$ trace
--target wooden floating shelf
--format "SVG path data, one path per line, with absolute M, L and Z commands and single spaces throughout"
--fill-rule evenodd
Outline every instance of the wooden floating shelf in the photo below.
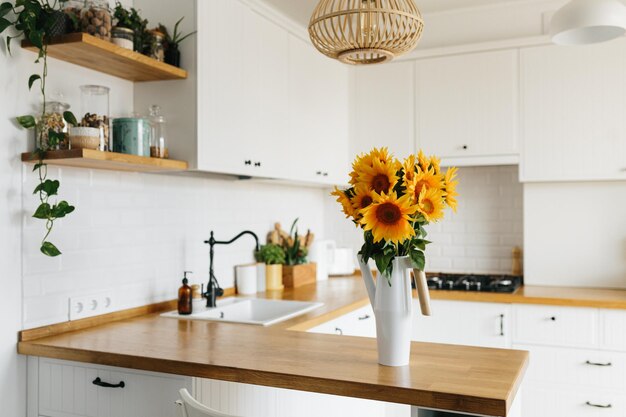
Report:
M 188 166 L 187 162 L 175 160 L 155 158 L 125 154 L 84 149 L 73 149 L 47 152 L 44 159 L 46 163 L 50 165 L 119 171 L 142 172 L 154 172 L 183 171 L 187 170 Z M 30 152 L 21 154 L 22 161 L 33 163 L 38 161 L 37 156 Z
M 185 70 L 153 59 L 137 52 L 126 49 L 109 42 L 85 33 L 72 33 L 53 39 L 48 46 L 48 56 L 131 81 L 153 81 L 186 79 L 189 74 Z M 27 40 L 22 40 L 22 47 L 28 50 L 38 52 L 37 48 Z

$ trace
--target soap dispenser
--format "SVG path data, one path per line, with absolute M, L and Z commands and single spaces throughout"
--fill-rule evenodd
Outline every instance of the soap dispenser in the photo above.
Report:
M 188 281 L 187 274 L 192 273 L 191 271 L 184 271 L 184 277 L 182 281 L 183 285 L 179 288 L 178 295 L 178 313 L 181 315 L 190 315 L 192 312 L 192 288 L 188 285 Z

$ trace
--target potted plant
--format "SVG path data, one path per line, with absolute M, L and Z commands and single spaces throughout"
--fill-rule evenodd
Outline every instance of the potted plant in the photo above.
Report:
M 158 30 L 165 35 L 165 62 L 176 67 L 180 67 L 180 53 L 179 46 L 181 42 L 196 33 L 196 31 L 183 35 L 179 30 L 179 25 L 185 17 L 181 17 L 175 24 L 173 33 L 170 35 L 167 29 L 163 24 L 159 24 Z
M 305 236 L 298 235 L 297 225 L 298 219 L 295 219 L 291 226 L 289 234 L 283 231 L 279 223 L 275 224 L 275 230 L 271 232 L 269 238 L 272 242 L 280 245 L 283 249 L 285 253 L 285 260 L 283 270 L 283 284 L 287 287 L 295 288 L 316 282 L 316 264 L 307 262 L 308 249 L 313 242 L 314 236 L 309 230 Z
M 141 53 L 145 53 L 148 36 L 147 33 L 147 27 L 148 23 L 147 19 L 143 19 L 140 15 L 138 10 L 134 8 L 126 9 L 118 0 L 115 7 L 113 16 L 116 21 L 116 27 L 121 28 L 128 29 L 133 31 L 133 38 L 134 50 Z
M 265 264 L 266 290 L 280 290 L 284 288 L 282 281 L 283 265 L 285 262 L 285 253 L 282 247 L 275 244 L 269 243 L 261 247 L 259 251 L 254 254 L 257 261 Z
M 29 77 L 28 84 L 29 91 L 37 83 L 42 99 L 42 111 L 39 118 L 41 122 L 37 131 L 37 144 L 32 158 L 38 161 L 32 170 L 37 173 L 39 182 L 33 193 L 39 200 L 39 204 L 32 216 L 45 222 L 45 231 L 41 243 L 40 251 L 47 256 L 54 257 L 60 255 L 61 251 L 48 239 L 56 221 L 73 212 L 75 208 L 66 201 L 56 201 L 60 185 L 60 181 L 48 178 L 47 165 L 44 160 L 46 152 L 57 149 L 58 145 L 67 139 L 64 132 L 54 128 L 45 129 L 48 112 L 46 97 L 46 80 L 48 72 L 47 61 L 47 50 L 49 42 L 53 37 L 66 33 L 65 17 L 60 8 L 66 1 L 56 2 L 50 2 L 46 0 L 19 0 L 14 3 L 8 2 L 0 3 L 0 33 L 11 28 L 15 33 L 6 37 L 7 52 L 11 52 L 11 40 L 22 36 L 26 37 L 38 50 L 36 62 L 42 65 L 41 74 L 33 74 Z M 16 118 L 17 123 L 24 129 L 36 129 L 38 125 L 37 119 L 32 115 L 24 115 Z M 74 125 L 78 124 L 72 112 L 66 111 L 61 116 L 68 124 Z

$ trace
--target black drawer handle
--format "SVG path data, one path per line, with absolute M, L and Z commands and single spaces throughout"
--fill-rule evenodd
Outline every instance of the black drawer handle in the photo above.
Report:
M 363 315 L 365 316 L 358 317 L 358 320 L 366 320 L 370 318 L 371 317 L 367 314 Z
M 125 386 L 125 382 L 121 381 L 117 384 L 112 384 L 105 382 L 102 381 L 100 377 L 97 377 L 96 379 L 92 381 L 93 384 L 101 387 L 108 388 L 124 388 Z
M 592 362 L 588 360 L 585 363 L 585 364 L 595 366 L 604 367 L 608 367 L 612 366 L 612 364 L 611 362 L 603 363 L 596 362 Z
M 604 405 L 600 404 L 595 404 L 588 401 L 585 404 L 588 406 L 599 408 L 603 408 L 605 409 L 612 408 L 612 404 L 608 404 Z
M 339 335 L 343 335 L 343 332 L 341 328 L 337 327 L 335 329 L 335 333 Z
M 550 321 L 556 321 L 556 317 L 554 316 L 552 316 L 547 319 Z

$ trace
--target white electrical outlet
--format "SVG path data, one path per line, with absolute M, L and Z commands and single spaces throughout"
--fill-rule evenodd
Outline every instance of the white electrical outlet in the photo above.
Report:
M 80 296 L 70 297 L 69 302 L 69 320 L 75 320 L 109 313 L 113 311 L 114 305 L 114 297 L 112 292 L 101 292 L 99 293 Z

